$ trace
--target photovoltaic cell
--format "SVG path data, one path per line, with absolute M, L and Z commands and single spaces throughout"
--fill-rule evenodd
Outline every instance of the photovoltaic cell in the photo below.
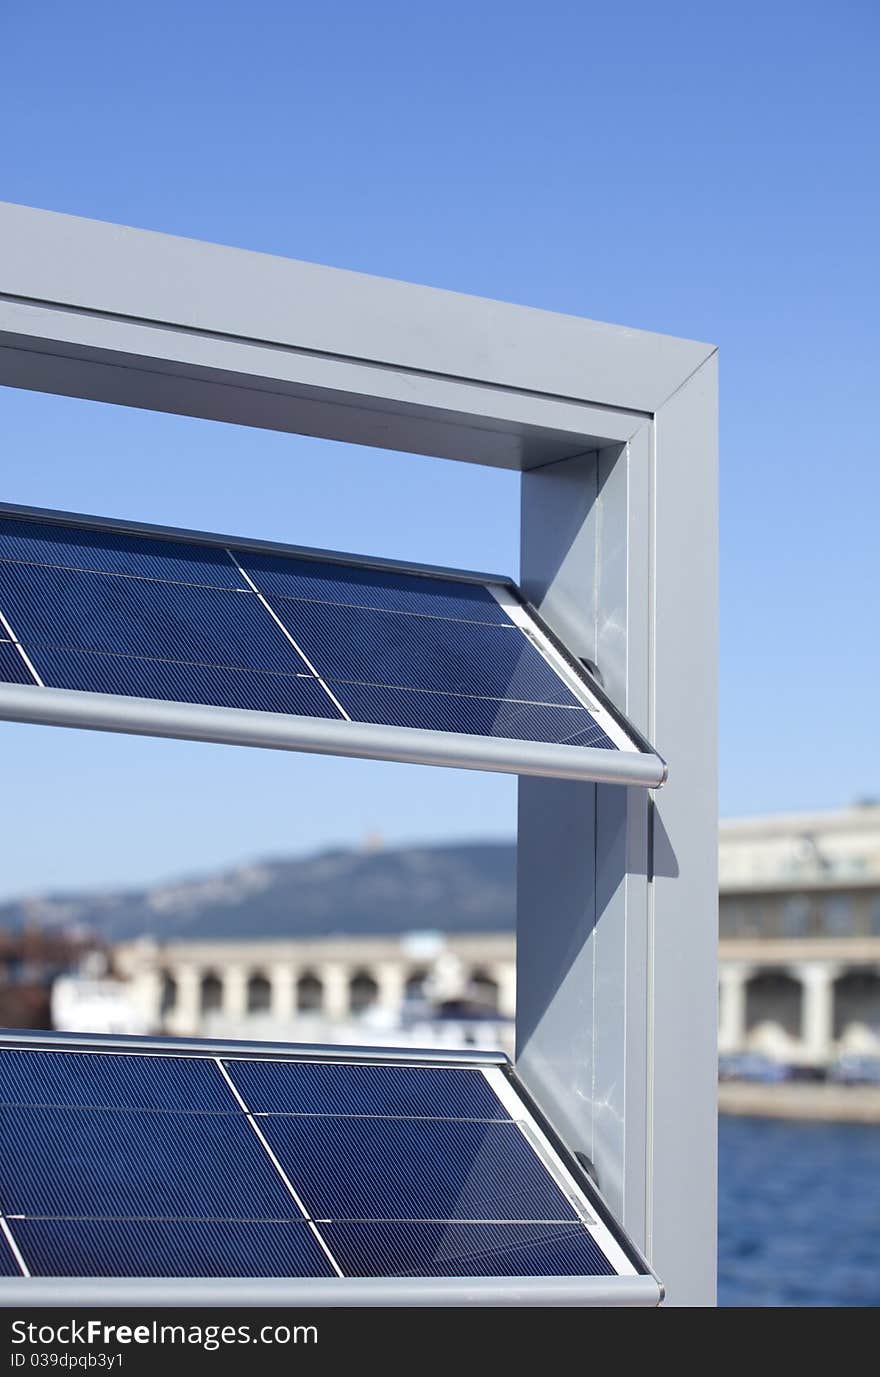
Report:
M 511 623 L 501 626 L 410 616 L 335 605 L 289 601 L 274 607 L 324 679 L 359 682 L 577 706 L 578 701 L 524 634 Z
M 17 561 L 191 583 L 230 589 L 246 586 L 223 548 L 175 540 L 166 540 L 71 525 L 33 521 L 0 516 L 0 560 Z
M 0 1210 L 3 1214 L 100 1216 L 291 1217 L 296 1207 L 244 1115 L 18 1107 L 0 1109 L 0 1132 L 4 1146 L 0 1185 Z
M 34 680 L 17 648 L 10 641 L 0 641 L 0 681 L 12 683 L 32 684 Z
M 434 1276 L 614 1275 L 614 1270 L 586 1229 L 568 1224 L 460 1223 L 421 1221 L 335 1221 L 322 1226 L 322 1235 L 346 1276 Z
M 44 645 L 295 674 L 306 669 L 301 657 L 268 615 L 255 594 L 27 565 L 0 562 L 0 606 L 18 640 L 27 646 Z
M 239 1107 L 213 1061 L 200 1057 L 164 1056 L 130 1056 L 92 1052 L 38 1051 L 9 1049 L 0 1052 L 0 1104 L 10 1106 L 41 1106 L 169 1111 L 235 1112 Z
M 225 1063 L 246 1106 L 255 1113 L 494 1119 L 509 1119 L 509 1115 L 479 1070 L 421 1066 L 406 1066 L 302 1061 L 230 1060 Z
M 501 606 L 485 586 L 434 576 L 420 576 L 361 567 L 237 550 L 234 556 L 260 590 L 270 596 L 350 605 L 375 609 L 508 625 L 509 620 Z
M 306 1209 L 314 1218 L 563 1220 L 577 1217 L 571 1204 L 546 1171 L 516 1124 L 485 1121 L 324 1117 L 304 1118 L 273 1115 L 260 1118 L 261 1129 L 285 1171 L 294 1179 Z
M 331 699 L 315 678 L 309 675 L 283 674 L 108 654 L 43 646 L 29 646 L 28 653 L 45 685 L 52 687 L 259 711 L 340 719 L 341 715 Z
M 35 1276 L 134 1277 L 318 1277 L 335 1275 L 327 1257 L 306 1221 L 202 1220 L 25 1219 L 14 1223 L 16 1240 L 28 1262 L 30 1272 Z
M 441 694 L 369 684 L 343 683 L 330 679 L 329 684 L 338 700 L 352 719 L 359 722 L 387 723 L 404 727 L 440 730 L 462 733 L 612 749 L 613 743 L 587 710 L 451 694 Z

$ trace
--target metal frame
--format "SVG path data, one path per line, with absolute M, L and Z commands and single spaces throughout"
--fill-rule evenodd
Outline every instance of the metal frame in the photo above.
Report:
M 625 1277 L 428 1278 L 186 1279 L 0 1278 L 0 1305 L 15 1307 L 217 1307 L 240 1306 L 271 1307 L 511 1307 L 658 1307 L 663 1293 L 653 1275 Z
M 364 1047 L 339 1044 L 286 1044 L 253 1040 L 209 1039 L 71 1033 L 36 1030 L 8 1030 L 0 1030 L 0 1049 L 34 1049 L 134 1053 L 162 1052 L 171 1055 L 224 1056 L 254 1055 L 264 1059 L 289 1060 L 292 1054 L 303 1060 L 326 1060 L 330 1053 L 334 1059 L 349 1061 L 389 1061 L 441 1066 L 508 1067 L 510 1061 L 504 1053 L 475 1049 L 439 1049 Z
M 670 781 L 656 799 L 641 790 L 564 780 L 524 779 L 520 782 L 518 1072 L 571 1148 L 592 1160 L 601 1191 L 663 1279 L 669 1304 L 712 1304 L 715 1295 L 716 903 L 717 371 L 711 346 L 21 207 L 0 206 L 0 383 L 523 470 L 522 585 L 525 596 L 573 654 L 597 666 L 609 698 L 670 761 Z
M 199 544 L 214 548 L 276 554 L 351 565 L 504 588 L 525 610 L 549 642 L 548 653 L 561 662 L 553 667 L 564 678 L 574 676 L 588 696 L 594 697 L 630 737 L 638 753 L 437 731 L 176 702 L 0 682 L 0 720 L 6 720 L 315 753 L 400 761 L 410 763 L 659 787 L 666 779 L 666 764 L 626 720 L 582 666 L 546 627 L 536 610 L 526 605 L 512 578 L 377 559 L 178 528 L 0 503 L 0 516 Z
M 621 1229 L 576 1158 L 566 1149 L 516 1076 L 505 1054 L 475 1051 L 368 1048 L 213 1040 L 0 1031 L 0 1051 L 13 1049 L 94 1053 L 182 1055 L 211 1060 L 219 1056 L 268 1060 L 333 1061 L 441 1066 L 503 1071 L 538 1133 L 527 1132 L 528 1141 L 562 1185 L 554 1152 L 588 1204 L 591 1214 L 603 1223 L 638 1274 L 604 1277 L 438 1278 L 222 1278 L 218 1279 L 176 1278 L 127 1279 L 0 1277 L 0 1306 L 56 1304 L 59 1294 L 68 1305 L 110 1304 L 201 1305 L 240 1304 L 322 1306 L 457 1306 L 466 1304 L 548 1306 L 658 1306 L 663 1290 L 647 1263 Z

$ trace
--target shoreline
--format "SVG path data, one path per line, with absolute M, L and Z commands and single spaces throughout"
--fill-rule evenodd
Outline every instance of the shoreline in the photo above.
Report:
M 721 1114 L 782 1119 L 880 1125 L 880 1086 L 850 1086 L 824 1083 L 788 1082 L 773 1084 L 727 1081 L 719 1084 L 718 1105 Z

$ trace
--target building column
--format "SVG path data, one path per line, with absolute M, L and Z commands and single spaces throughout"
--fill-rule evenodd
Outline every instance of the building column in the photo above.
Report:
M 327 1019 L 342 1021 L 349 1016 L 349 984 L 350 972 L 345 964 L 338 962 L 329 962 L 321 965 L 318 973 L 323 985 L 324 996 L 322 1013 Z
M 271 1000 L 271 1017 L 287 1022 L 292 1020 L 296 1014 L 296 988 L 297 970 L 291 962 L 276 962 L 268 973 L 272 989 Z
M 200 1006 L 201 970 L 197 965 L 183 964 L 167 968 L 176 983 L 177 993 L 175 1008 L 169 1013 L 168 1024 L 177 1034 L 195 1034 L 199 1032 L 201 1015 Z
M 128 985 L 131 1001 L 150 1029 L 159 1030 L 163 1021 L 163 1015 L 161 1009 L 161 997 L 163 985 L 161 971 L 155 967 L 137 969 L 129 978 Z
M 371 973 L 378 984 L 377 1003 L 378 1008 L 399 1018 L 404 998 L 404 987 L 405 983 L 403 967 L 401 961 L 384 961 L 378 963 Z
M 505 1018 L 514 1018 L 516 1010 L 516 970 L 514 962 L 496 963 L 491 968 L 490 973 L 498 987 L 498 1013 Z
M 222 1013 L 224 1017 L 237 1020 L 245 1018 L 247 1014 L 247 984 L 249 971 L 243 966 L 230 964 L 223 967 L 221 973 L 223 984 L 223 996 Z
M 739 1052 L 745 1047 L 746 1033 L 746 989 L 748 981 L 753 972 L 751 967 L 736 963 L 723 963 L 719 971 L 720 990 L 719 1011 L 719 1050 L 722 1054 Z
M 837 974 L 837 967 L 825 962 L 810 962 L 796 967 L 796 973 L 802 984 L 802 1002 L 801 1039 L 804 1056 L 811 1063 L 824 1063 L 830 1060 L 833 1040 L 833 983 Z

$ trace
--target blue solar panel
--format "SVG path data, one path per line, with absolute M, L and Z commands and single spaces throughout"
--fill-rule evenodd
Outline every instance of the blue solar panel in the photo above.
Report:
M 354 721 L 394 724 L 399 726 L 609 749 L 614 745 L 586 709 L 558 707 L 552 705 L 512 702 L 495 699 L 436 693 L 371 684 L 340 683 L 330 680 L 335 697 Z
M 17 648 L 10 641 L 0 641 L 0 681 L 14 683 L 33 684 L 34 680 Z
M 613 1274 L 613 1270 L 574 1206 L 479 1068 L 358 1062 L 200 1056 L 0 1049 L 0 1126 L 0 1209 L 30 1272 L 37 1276 L 484 1276 Z M 16 1257 L 0 1232 L 0 1273 L 16 1275 Z
M 110 530 L 0 517 L 0 559 L 191 583 L 230 589 L 246 586 L 225 550 L 219 547 L 174 540 L 128 535 Z
M 301 657 L 269 616 L 255 594 L 37 566 L 0 562 L 0 608 L 24 646 L 45 645 L 296 674 L 306 669 Z
M 532 643 L 511 623 L 501 626 L 404 615 L 318 603 L 288 601 L 275 607 L 294 637 L 325 680 L 359 682 L 577 706 L 577 700 Z
M 91 1052 L 43 1051 L 7 1049 L 0 1052 L 0 1105 L 75 1107 L 213 1112 L 236 1112 L 238 1107 L 214 1061 L 199 1057 L 167 1056 L 159 1057 L 129 1056 Z
M 341 714 L 323 687 L 310 675 L 281 674 L 128 656 L 115 656 L 102 653 L 32 645 L 27 652 L 46 686 L 77 690 L 278 713 L 340 719 Z
M 490 1119 L 506 1119 L 510 1117 L 479 1070 L 411 1065 L 385 1065 L 302 1061 L 236 1060 L 224 1062 L 249 1110 L 258 1113 L 366 1115 Z
M 316 1277 L 336 1275 L 308 1222 L 300 1220 L 193 1220 L 29 1219 L 14 1222 L 15 1238 L 34 1276 L 135 1277 Z
M 18 640 L 45 688 L 319 719 L 511 740 L 615 750 L 615 744 L 531 638 L 481 582 L 254 551 L 171 537 L 167 539 L 0 515 L 0 612 L 11 630 L 0 621 L 0 682 L 37 686 L 13 642 Z M 319 738 L 325 749 L 370 755 L 373 737 L 344 728 Z M 436 763 L 435 744 L 391 738 L 390 753 Z M 82 723 L 83 703 L 51 700 L 59 721 Z M 303 726 L 288 737 L 293 747 L 311 748 Z M 126 731 L 132 719 L 116 714 L 109 726 Z M 200 722 L 190 715 L 179 726 L 198 735 Z M 488 768 L 504 768 L 494 751 L 488 758 Z M 23 717 L 31 715 L 19 696 L 14 703 Z
M 346 1276 L 495 1276 L 614 1275 L 614 1270 L 584 1226 L 567 1224 L 458 1223 L 421 1221 L 340 1221 L 322 1225 L 322 1235 Z
M 271 596 L 350 605 L 385 610 L 507 625 L 509 620 L 502 607 L 485 586 L 434 576 L 423 576 L 355 566 L 236 550 L 235 558 L 261 592 Z
M 259 1119 L 262 1130 L 285 1171 L 296 1178 L 298 1191 L 309 1214 L 317 1218 L 563 1220 L 577 1218 L 571 1204 L 546 1171 L 516 1124 L 485 1121 L 334 1117 L 305 1118 L 273 1115 Z
M 0 1212 L 5 1214 L 98 1216 L 288 1217 L 296 1211 L 291 1198 L 244 1115 L 18 1107 L 0 1109 L 0 1128 L 4 1149 L 0 1178 Z

